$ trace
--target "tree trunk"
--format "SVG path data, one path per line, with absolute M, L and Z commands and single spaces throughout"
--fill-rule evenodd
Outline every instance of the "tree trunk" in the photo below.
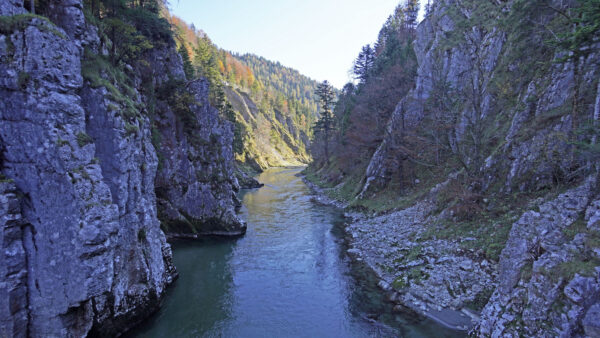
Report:
M 35 0 L 30 0 L 30 12 L 33 14 L 35 14 Z

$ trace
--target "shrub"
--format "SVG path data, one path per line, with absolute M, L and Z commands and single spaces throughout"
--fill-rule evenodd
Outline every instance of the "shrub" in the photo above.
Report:
M 137 135 L 139 132 L 139 128 L 137 125 L 129 123 L 126 123 L 125 126 L 126 135 Z
M 84 132 L 81 132 L 77 134 L 77 142 L 80 147 L 83 147 L 89 144 L 93 143 L 93 139 L 88 135 Z
M 0 16 L 0 34 L 6 35 L 10 35 L 16 31 L 20 31 L 26 28 L 31 25 L 34 19 L 39 19 L 40 23 L 36 25 L 39 30 L 45 32 L 49 32 L 59 37 L 64 39 L 66 37 L 63 33 L 56 29 L 56 26 L 47 18 L 42 16 L 29 13 L 24 14 L 20 14 L 11 16 Z

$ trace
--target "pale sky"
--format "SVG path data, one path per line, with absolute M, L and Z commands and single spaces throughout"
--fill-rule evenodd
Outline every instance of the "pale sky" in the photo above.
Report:
M 379 30 L 401 0 L 171 0 L 170 5 L 172 13 L 206 32 L 213 42 L 221 48 L 238 53 L 252 53 L 293 68 L 318 81 L 328 80 L 339 89 L 352 78 L 347 74 L 362 46 L 376 41 Z

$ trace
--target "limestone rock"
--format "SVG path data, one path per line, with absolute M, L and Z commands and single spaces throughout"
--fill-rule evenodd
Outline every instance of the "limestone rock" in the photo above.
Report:
M 600 304 L 595 304 L 588 310 L 584 319 L 583 320 L 583 325 L 585 333 L 588 337 L 600 337 Z
M 125 108 L 106 88 L 90 84 L 82 78 L 83 47 L 100 54 L 97 29 L 85 22 L 82 0 L 51 1 L 46 10 L 50 20 L 29 16 L 20 16 L 14 32 L 1 32 L 0 41 L 0 243 L 0 336 L 112 336 L 126 331 L 157 310 L 167 286 L 178 276 L 172 262 L 172 253 L 158 218 L 162 202 L 198 221 L 206 221 L 212 227 L 202 233 L 241 234 L 246 229 L 235 213 L 239 203 L 235 195 L 238 187 L 233 171 L 232 128 L 208 102 L 208 84 L 202 80 L 187 85 L 196 102 L 194 109 L 200 128 L 197 132 L 206 141 L 200 146 L 191 146 L 188 139 L 180 134 L 181 125 L 167 124 L 161 130 L 170 144 L 159 150 L 165 159 L 164 168 L 159 169 L 159 158 L 152 142 L 154 122 L 144 112 L 146 98 L 132 87 L 128 98 L 135 103 L 134 111 L 124 114 Z M 166 44 L 163 48 L 150 52 L 147 62 L 156 68 L 149 81 L 159 84 L 174 78 L 185 80 L 181 58 L 173 45 Z M 0 15 L 24 14 L 23 1 L 1 1 Z M 162 188 L 170 192 L 169 199 L 155 194 Z M 142 75 L 133 79 L 134 86 L 142 86 Z M 167 120 L 175 117 L 166 109 Z
M 232 142 L 233 136 L 232 125 L 221 118 L 218 111 L 212 107 L 208 101 L 208 83 L 205 79 L 189 82 L 186 89 L 196 98 L 198 104 L 191 107 L 200 129 L 195 131 L 195 140 L 186 134 L 180 121 L 171 109 L 165 105 L 161 107 L 162 111 L 157 122 L 162 141 L 159 153 L 164 160 L 156 178 L 159 213 L 165 231 L 172 236 L 191 237 L 206 235 L 219 235 L 232 236 L 245 234 L 246 226 L 236 215 L 236 208 L 241 205 L 236 195 L 240 187 L 234 174 Z

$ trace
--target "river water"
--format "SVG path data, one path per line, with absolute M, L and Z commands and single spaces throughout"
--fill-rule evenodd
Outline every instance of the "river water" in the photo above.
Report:
M 371 336 L 452 337 L 461 335 L 446 329 L 429 320 L 424 320 L 407 315 L 393 314 L 389 305 L 385 302 L 370 275 L 358 267 L 352 266 L 344 251 L 342 214 L 339 210 L 315 204 L 308 188 L 297 175 L 302 168 L 281 168 L 265 171 L 258 178 L 266 187 L 242 192 L 243 206 L 241 216 L 248 224 L 247 235 L 237 240 L 208 239 L 191 242 L 177 242 L 173 244 L 174 262 L 181 276 L 168 292 L 164 305 L 158 313 L 132 335 L 140 337 L 367 337 Z

